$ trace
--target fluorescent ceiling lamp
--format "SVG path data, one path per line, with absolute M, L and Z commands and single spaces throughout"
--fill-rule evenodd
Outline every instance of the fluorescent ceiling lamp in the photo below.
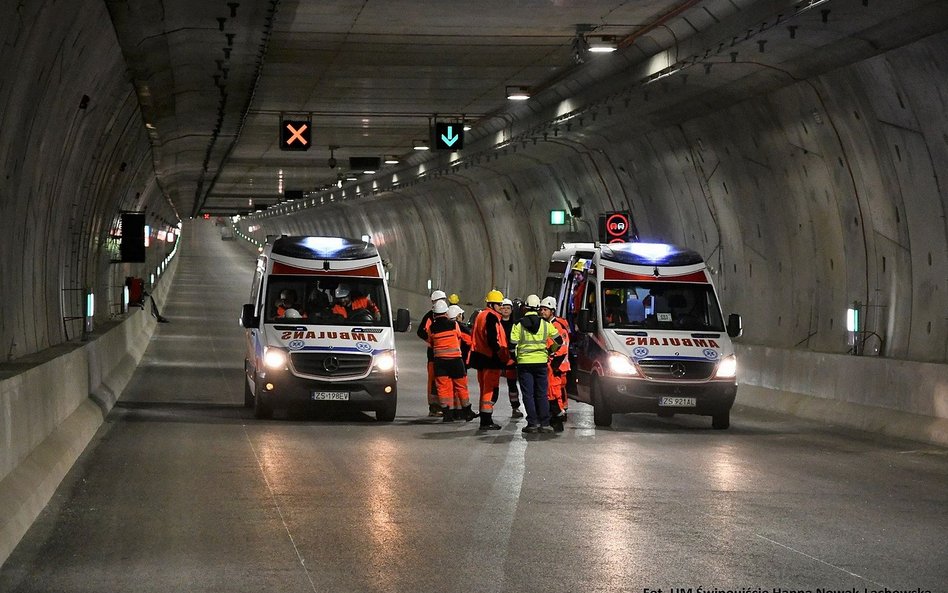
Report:
M 472 128 L 471 124 L 467 122 L 464 122 L 462 128 L 463 126 L 463 131 L 470 131 Z
M 369 175 L 371 174 L 375 174 L 376 172 L 375 170 L 367 169 L 362 171 L 364 175 L 365 174 Z
M 413 149 L 420 151 L 426 151 L 430 149 L 430 148 L 427 142 L 422 140 L 413 140 Z
M 398 164 L 400 161 L 398 157 L 393 155 L 389 155 L 384 158 L 384 164 L 390 164 L 388 165 Z
M 528 87 L 520 86 L 508 86 L 506 89 L 506 96 L 508 100 L 521 101 L 528 100 L 531 95 Z
M 615 37 L 611 36 L 602 36 L 600 37 L 588 37 L 587 40 L 589 45 L 588 50 L 593 53 L 610 53 L 617 50 L 617 43 Z
M 359 179 L 358 178 L 355 174 L 351 173 L 347 175 L 346 180 L 349 181 L 356 181 Z

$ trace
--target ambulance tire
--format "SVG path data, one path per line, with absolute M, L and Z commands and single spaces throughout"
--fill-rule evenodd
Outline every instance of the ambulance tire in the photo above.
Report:
M 272 418 L 273 409 L 271 405 L 264 401 L 265 400 L 258 385 L 257 387 L 257 395 L 254 399 L 254 416 L 258 419 L 267 419 Z
M 396 414 L 397 400 L 393 399 L 393 400 L 376 409 L 376 420 L 380 422 L 390 422 L 394 421 Z
M 729 428 L 729 411 L 725 411 L 720 413 L 712 415 L 712 429 L 723 430 Z
M 612 413 L 601 393 L 601 389 L 597 380 L 594 379 L 591 386 L 591 399 L 594 410 L 594 424 L 598 427 L 610 427 L 612 423 Z
M 249 408 L 254 407 L 254 395 L 250 387 L 249 382 L 245 374 L 244 381 L 245 390 L 244 397 L 244 407 Z

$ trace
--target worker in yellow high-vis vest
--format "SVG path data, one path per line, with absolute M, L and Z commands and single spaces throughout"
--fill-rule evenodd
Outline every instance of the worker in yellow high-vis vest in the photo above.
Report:
M 555 325 L 539 316 L 540 298 L 536 295 L 529 295 L 525 301 L 526 313 L 511 331 L 510 350 L 516 359 L 521 396 L 527 413 L 527 426 L 521 430 L 525 433 L 550 433 L 555 432 L 550 424 L 550 409 L 547 395 L 548 387 L 547 367 L 550 357 L 562 346 L 563 338 Z

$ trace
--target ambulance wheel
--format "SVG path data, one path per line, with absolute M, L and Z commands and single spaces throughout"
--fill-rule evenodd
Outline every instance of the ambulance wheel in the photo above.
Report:
M 244 385 L 245 389 L 244 398 L 244 407 L 249 408 L 254 407 L 254 395 L 250 387 L 249 381 L 245 375 L 244 380 Z
M 612 423 L 612 413 L 607 404 L 604 397 L 602 396 L 601 389 L 598 382 L 594 380 L 591 389 L 591 398 L 594 409 L 594 424 L 598 427 L 610 427 Z
M 393 400 L 383 405 L 376 410 L 376 420 L 380 422 L 391 422 L 395 420 L 397 402 L 394 398 Z
M 261 390 L 258 385 L 257 392 L 258 392 L 254 399 L 254 416 L 258 419 L 268 419 L 272 417 L 273 410 L 271 405 L 265 402 L 265 398 L 263 393 L 260 393 Z
M 725 411 L 720 413 L 712 415 L 712 428 L 715 429 L 721 430 L 729 428 L 729 411 Z

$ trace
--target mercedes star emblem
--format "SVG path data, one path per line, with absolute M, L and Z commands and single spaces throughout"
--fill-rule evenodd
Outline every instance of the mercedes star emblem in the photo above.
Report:
M 332 373 L 338 370 L 340 366 L 338 358 L 335 356 L 329 356 L 324 360 L 323 365 L 324 369 L 328 372 Z

